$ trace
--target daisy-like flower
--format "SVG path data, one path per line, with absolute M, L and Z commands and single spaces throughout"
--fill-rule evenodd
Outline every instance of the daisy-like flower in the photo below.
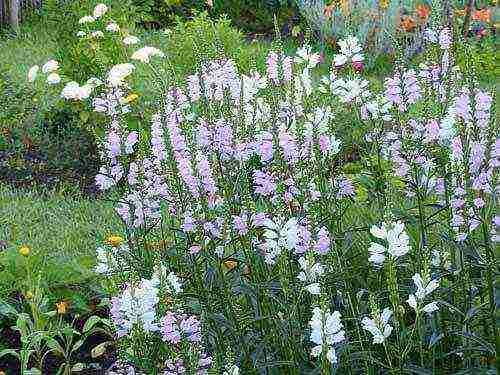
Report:
M 57 84 L 61 81 L 61 77 L 55 72 L 50 74 L 47 77 L 47 83 L 53 85 Z
M 373 314 L 373 320 L 368 317 L 364 317 L 362 320 L 362 328 L 370 332 L 373 336 L 373 344 L 382 344 L 390 335 L 393 329 L 393 327 L 388 323 L 392 315 L 392 310 L 385 308 L 381 313 L 377 313 Z
M 59 69 L 59 63 L 55 60 L 49 60 L 44 64 L 42 68 L 42 72 L 46 74 L 53 72 Z
M 95 38 L 102 38 L 104 37 L 104 33 L 102 31 L 98 30 L 99 31 L 95 31 L 91 33 L 91 36 Z
M 315 67 L 320 61 L 320 55 L 317 53 L 312 53 L 311 48 L 307 45 L 297 50 L 296 54 L 295 61 L 296 62 L 300 64 L 304 63 L 306 64 L 306 68 L 311 69 Z
M 123 80 L 131 74 L 135 68 L 134 64 L 127 63 L 119 64 L 112 67 L 108 73 L 108 84 L 114 87 L 119 86 L 123 84 Z
M 106 30 L 112 32 L 119 32 L 120 28 L 118 24 L 114 22 L 110 22 L 106 27 Z
M 151 57 L 156 56 L 163 58 L 165 55 L 163 52 L 156 48 L 154 47 L 146 46 L 134 52 L 131 57 L 134 60 L 138 60 L 144 63 L 149 63 Z
M 310 258 L 300 257 L 298 261 L 301 269 L 297 277 L 299 280 L 307 284 L 305 288 L 308 292 L 314 295 L 320 295 L 320 285 L 317 281 L 320 276 L 325 272 L 321 264 L 314 262 L 314 258 Z
M 429 314 L 439 309 L 437 302 L 426 303 L 422 308 L 421 305 L 425 298 L 438 288 L 439 284 L 438 280 L 432 280 L 428 281 L 424 280 L 420 274 L 416 273 L 412 278 L 417 289 L 415 293 L 408 296 L 407 303 L 417 312 L 420 308 L 425 312 Z
M 383 240 L 387 242 L 387 246 L 384 246 L 378 243 L 372 242 L 369 248 L 370 255 L 369 260 L 375 264 L 378 265 L 382 264 L 386 258 L 386 253 L 396 258 L 403 256 L 408 253 L 410 249 L 409 238 L 408 234 L 405 232 L 403 223 L 399 221 L 392 224 L 383 223 L 380 227 L 374 225 L 370 230 L 371 234 L 375 237 Z
M 339 41 L 340 53 L 334 56 L 334 66 L 339 67 L 345 65 L 350 62 L 354 64 L 360 64 L 364 59 L 362 52 L 362 48 L 359 43 L 358 39 L 354 36 L 348 36 L 348 37 Z
M 132 35 L 128 35 L 123 39 L 123 43 L 126 45 L 134 45 L 139 43 L 140 41 L 141 40 L 137 37 Z
M 337 364 L 337 358 L 335 349 L 333 345 L 341 342 L 345 340 L 345 332 L 343 329 L 343 325 L 340 319 L 341 315 L 338 311 L 331 312 L 327 311 L 323 311 L 318 307 L 313 308 L 313 314 L 309 323 L 311 330 L 310 341 L 317 345 L 311 350 L 311 354 L 313 357 L 317 357 L 326 349 L 326 356 L 329 362 L 333 364 Z
M 81 24 L 91 23 L 95 21 L 94 17 L 90 16 L 91 15 L 87 15 L 79 19 L 78 23 Z
M 108 11 L 108 7 L 105 4 L 101 3 L 95 6 L 93 13 L 93 17 L 96 19 L 100 18 L 101 17 Z
M 266 252 L 265 258 L 267 263 L 273 264 L 275 260 L 279 255 L 283 249 L 294 250 L 299 240 L 298 235 L 298 224 L 296 219 L 292 218 L 285 222 L 280 218 L 275 218 L 275 220 L 267 219 L 264 223 L 265 230 L 264 235 L 265 241 L 264 245 Z
M 36 80 L 39 70 L 40 69 L 38 65 L 34 65 L 29 69 L 27 77 L 28 77 L 28 82 L 32 83 L 33 82 Z

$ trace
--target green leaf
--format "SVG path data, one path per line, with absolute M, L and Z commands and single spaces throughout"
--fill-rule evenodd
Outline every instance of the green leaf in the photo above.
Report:
M 73 372 L 79 372 L 84 370 L 85 369 L 85 365 L 82 363 L 78 363 L 74 365 L 71 370 Z
M 48 337 L 46 342 L 48 347 L 52 350 L 51 351 L 62 356 L 64 356 L 64 350 L 58 342 L 53 338 Z
M 101 322 L 101 318 L 97 316 L 92 316 L 85 322 L 82 333 L 86 333 L 89 331 L 97 324 Z
M 109 340 L 98 345 L 91 350 L 91 354 L 92 358 L 96 358 L 102 356 L 106 351 L 106 347 L 112 343 Z
M 18 359 L 20 359 L 20 357 L 18 353 L 13 349 L 5 349 L 1 351 L 0 352 L 0 358 L 1 358 L 7 355 L 11 355 L 17 358 Z

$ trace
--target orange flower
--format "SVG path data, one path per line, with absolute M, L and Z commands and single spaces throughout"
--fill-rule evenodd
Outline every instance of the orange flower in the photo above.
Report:
M 473 20 L 475 21 L 479 21 L 487 23 L 490 23 L 491 21 L 491 9 L 486 8 L 479 10 L 475 11 L 472 17 Z
M 402 19 L 401 24 L 402 28 L 407 32 L 411 31 L 415 28 L 416 24 L 412 17 L 408 16 L 406 16 Z
M 57 302 L 56 305 L 57 313 L 61 315 L 64 315 L 67 311 L 68 306 L 69 308 L 69 302 L 65 301 L 59 301 L 61 302 Z
M 424 22 L 427 20 L 430 14 L 430 8 L 425 5 L 421 4 L 416 7 L 416 13 L 420 20 Z
M 336 6 L 335 2 L 334 2 L 329 5 L 325 6 L 324 11 L 324 15 L 328 18 L 332 17 L 333 11 L 335 10 Z

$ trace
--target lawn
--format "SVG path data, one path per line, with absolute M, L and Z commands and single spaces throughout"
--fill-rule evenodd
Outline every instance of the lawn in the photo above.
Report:
M 43 274 L 43 284 L 53 289 L 66 286 L 83 285 L 92 278 L 91 270 L 95 261 L 96 240 L 112 233 L 119 225 L 111 205 L 101 200 L 92 200 L 59 192 L 45 192 L 42 187 L 38 193 L 35 189 L 30 191 L 14 189 L 0 184 L 0 240 L 4 240 L 0 260 L 2 268 L 0 279 L 0 295 L 8 296 L 17 291 L 24 290 L 25 259 L 18 254 L 18 249 L 23 245 L 30 246 L 32 253 L 30 259 L 32 267 Z

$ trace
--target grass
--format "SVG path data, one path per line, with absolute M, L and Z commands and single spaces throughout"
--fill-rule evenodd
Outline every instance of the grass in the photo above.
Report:
M 0 185 L 0 240 L 7 241 L 7 246 L 0 255 L 0 263 L 2 270 L 0 276 L 0 295 L 7 295 L 17 290 L 24 290 L 24 262 L 28 259 L 23 259 L 18 252 L 19 247 L 24 244 L 33 249 L 29 259 L 32 267 L 43 272 L 43 280 L 46 286 L 53 288 L 65 285 L 81 285 L 91 277 L 90 269 L 94 265 L 96 239 L 107 235 L 120 227 L 111 206 L 103 201 L 95 201 L 66 195 L 61 192 L 54 192 L 42 195 L 34 191 L 23 191 Z

